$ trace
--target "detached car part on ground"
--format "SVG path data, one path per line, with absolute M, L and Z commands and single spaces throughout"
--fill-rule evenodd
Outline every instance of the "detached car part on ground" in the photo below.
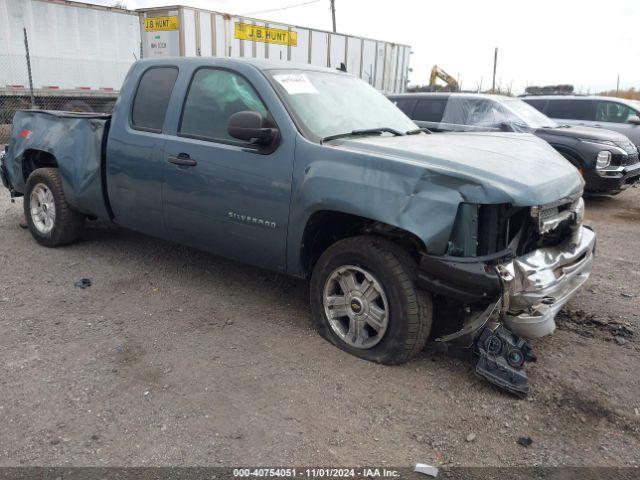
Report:
M 533 136 L 498 133 L 426 134 L 371 86 L 344 73 L 324 69 L 226 59 L 193 58 L 139 61 L 132 67 L 112 115 L 25 111 L 16 113 L 10 146 L 0 168 L 2 180 L 13 196 L 24 196 L 25 215 L 34 239 L 52 248 L 78 240 L 85 218 L 105 219 L 134 230 L 310 280 L 312 313 L 321 335 L 340 348 L 364 359 L 389 364 L 405 362 L 423 349 L 432 329 L 434 306 L 449 302 L 464 312 L 460 325 L 445 316 L 436 319 L 443 341 L 475 346 L 477 374 L 518 395 L 528 392 L 522 363 L 534 358 L 522 336 L 538 337 L 554 331 L 554 315 L 590 275 L 596 235 L 583 225 L 582 179 L 574 168 L 543 141 Z
M 506 131 L 532 133 L 550 144 L 579 170 L 586 182 L 585 189 L 589 194 L 617 194 L 632 185 L 640 182 L 640 161 L 637 148 L 629 139 L 620 133 L 600 128 L 560 125 L 520 99 L 507 96 L 466 93 L 415 93 L 389 96 L 391 100 L 419 125 L 435 132 L 486 131 Z

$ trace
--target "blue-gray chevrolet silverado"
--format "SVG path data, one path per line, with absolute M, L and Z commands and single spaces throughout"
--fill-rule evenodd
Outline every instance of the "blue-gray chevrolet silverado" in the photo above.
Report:
M 528 391 L 522 364 L 534 357 L 524 337 L 539 337 L 555 330 L 554 316 L 590 275 L 596 235 L 583 224 L 582 179 L 574 167 L 543 141 L 533 136 L 504 133 L 456 133 L 436 136 L 422 130 L 373 87 L 343 72 L 311 67 L 233 59 L 186 58 L 138 61 L 131 67 L 112 115 L 23 110 L 15 114 L 11 140 L 0 166 L 1 179 L 13 197 L 23 196 L 25 217 L 34 239 L 44 246 L 55 247 L 78 240 L 85 219 L 103 219 L 137 231 L 294 276 L 309 278 L 312 315 L 320 333 L 339 348 L 365 359 L 390 364 L 407 361 L 424 347 L 432 329 L 434 307 L 443 302 L 461 315 L 443 314 L 437 319 L 438 340 L 473 345 L 476 373 L 518 395 Z

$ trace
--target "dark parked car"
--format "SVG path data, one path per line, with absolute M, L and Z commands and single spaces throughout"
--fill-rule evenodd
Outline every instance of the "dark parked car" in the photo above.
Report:
M 411 94 L 393 95 L 389 97 L 394 103 L 419 125 L 436 132 L 467 131 L 498 131 L 531 133 L 545 140 L 574 165 L 584 177 L 586 183 L 585 190 L 589 192 L 615 194 L 640 180 L 640 163 L 636 146 L 624 135 L 600 128 L 560 125 L 518 98 L 495 95 L 459 93 L 417 93 Z
M 606 128 L 624 134 L 640 149 L 640 101 L 611 97 L 600 96 L 552 95 L 548 96 L 532 96 L 522 97 L 522 100 L 533 106 L 549 117 L 555 119 L 564 124 Z

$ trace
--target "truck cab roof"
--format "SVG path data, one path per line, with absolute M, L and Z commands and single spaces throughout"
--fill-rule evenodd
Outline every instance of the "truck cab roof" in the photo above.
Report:
M 250 65 L 261 71 L 274 70 L 295 70 L 314 71 L 332 73 L 344 73 L 339 70 L 301 63 L 267 60 L 252 58 L 233 58 L 211 57 L 175 57 L 173 58 L 151 58 L 139 60 L 138 64 L 151 66 L 155 65 L 162 66 L 177 66 L 179 69 L 182 65 L 191 67 L 196 66 L 208 66 L 213 65 L 233 68 L 242 65 Z

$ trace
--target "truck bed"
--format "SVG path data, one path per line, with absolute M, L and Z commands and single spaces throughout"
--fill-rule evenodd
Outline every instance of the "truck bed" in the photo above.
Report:
M 25 110 L 16 112 L 13 124 L 11 139 L 5 160 L 6 171 L 12 194 L 19 195 L 24 193 L 25 183 L 22 167 L 23 162 L 40 161 L 44 157 L 47 161 L 55 162 L 62 176 L 64 193 L 70 205 L 81 212 L 94 217 L 106 219 L 110 217 L 105 194 L 104 159 L 104 151 L 111 115 L 98 113 L 72 112 L 41 110 Z

